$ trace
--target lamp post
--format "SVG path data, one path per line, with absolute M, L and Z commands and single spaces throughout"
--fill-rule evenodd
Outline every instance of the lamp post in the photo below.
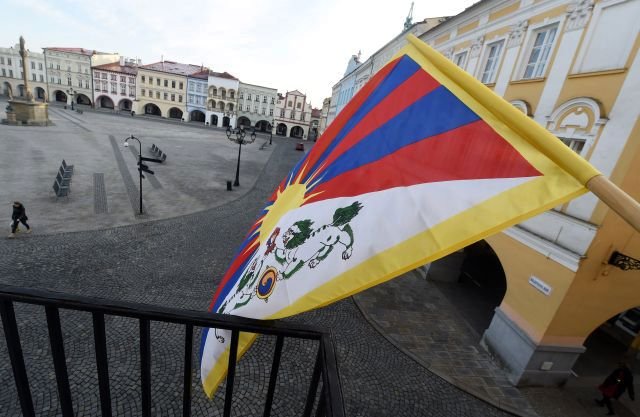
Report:
M 274 125 L 274 120 L 272 117 L 270 125 L 270 136 L 269 145 L 272 145 L 272 141 Z
M 140 182 L 139 191 L 139 214 L 141 215 L 143 214 L 142 201 L 142 181 L 143 177 L 142 170 L 142 164 L 141 145 L 141 141 L 137 138 L 132 135 L 129 136 L 129 137 L 125 139 L 124 146 L 124 147 L 128 147 L 129 145 L 128 141 L 131 139 L 138 141 L 139 145 L 139 155 L 138 159 L 139 171 L 139 184 Z
M 239 145 L 239 149 L 238 156 L 236 174 L 234 184 L 235 187 L 239 186 L 239 171 L 240 165 L 241 149 L 242 145 L 247 144 L 253 143 L 256 138 L 255 132 L 251 134 L 250 139 L 245 140 L 245 136 L 246 134 L 245 130 L 240 127 L 238 127 L 232 130 L 229 125 L 227 127 L 226 134 L 229 140 Z M 235 134 L 235 138 L 231 137 Z
M 75 89 L 74 91 L 73 87 L 70 87 L 70 88 L 66 90 L 67 94 L 70 96 L 71 100 L 71 109 L 73 112 L 74 108 L 74 102 L 73 98 L 75 94 Z

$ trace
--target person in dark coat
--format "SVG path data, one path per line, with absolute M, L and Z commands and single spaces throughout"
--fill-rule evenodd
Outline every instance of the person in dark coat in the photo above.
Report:
M 26 214 L 26 210 L 23 204 L 17 201 L 16 200 L 13 204 L 12 220 L 11 227 L 11 232 L 8 237 L 10 238 L 14 238 L 17 229 L 20 222 L 27 228 L 27 233 L 31 233 L 31 229 L 27 222 L 28 218 Z
M 596 403 L 601 406 L 606 406 L 609 411 L 607 415 L 614 415 L 611 399 L 613 398 L 617 399 L 627 390 L 630 398 L 633 402 L 635 400 L 635 396 L 633 382 L 633 376 L 629 368 L 626 363 L 620 362 L 617 367 L 604 381 L 598 388 L 602 394 L 603 398 L 601 400 L 595 399 Z

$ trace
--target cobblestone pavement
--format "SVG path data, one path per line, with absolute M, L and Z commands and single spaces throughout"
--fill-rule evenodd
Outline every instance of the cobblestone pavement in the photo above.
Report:
M 236 200 L 212 209 L 171 219 L 101 230 L 48 235 L 33 235 L 12 240 L 0 239 L 0 282 L 75 294 L 201 310 L 206 308 L 218 280 L 267 197 L 299 156 L 288 142 L 277 142 L 271 157 L 251 191 Z M 502 416 L 507 414 L 464 392 L 419 365 L 379 334 L 364 318 L 351 299 L 291 319 L 333 330 L 335 336 L 347 416 L 439 416 Z M 109 318 L 106 323 L 114 415 L 140 416 L 140 404 L 137 321 L 123 318 Z M 17 305 L 16 310 L 35 405 L 42 417 L 60 415 L 43 308 Z M 95 372 L 91 318 L 81 313 L 63 312 L 61 316 L 76 416 L 99 415 L 99 397 Z M 178 416 L 181 410 L 182 352 L 183 329 L 175 325 L 153 323 L 152 328 L 152 388 L 153 414 L 159 416 Z M 311 342 L 287 341 L 285 345 L 272 416 L 300 416 L 316 348 Z M 265 397 L 274 339 L 263 336 L 240 362 L 234 392 L 233 416 L 259 415 Z M 3 335 L 0 335 L 0 417 L 21 415 Z M 224 390 L 220 389 L 212 401 L 206 399 L 196 381 L 193 402 L 193 416 L 221 416 Z M 193 380 L 200 381 L 196 371 Z
M 559 417 L 592 417 L 604 415 L 603 409 L 596 407 L 593 400 L 599 393 L 594 389 L 602 382 L 601 378 L 580 378 L 572 381 L 563 388 L 515 388 L 508 381 L 505 374 L 488 355 L 479 344 L 480 337 L 458 312 L 456 308 L 443 294 L 435 283 L 425 279 L 417 270 L 359 294 L 354 297 L 356 303 L 367 318 L 390 341 L 423 366 L 453 384 L 476 396 L 522 416 Z M 638 407 L 625 396 L 614 406 L 618 415 L 625 417 L 638 416 Z

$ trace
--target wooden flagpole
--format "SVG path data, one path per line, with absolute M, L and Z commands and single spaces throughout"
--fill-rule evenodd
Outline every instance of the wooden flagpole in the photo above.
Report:
M 637 231 L 640 232 L 640 203 L 639 203 L 603 175 L 599 175 L 592 178 L 587 182 L 586 187 L 602 201 L 619 215 Z

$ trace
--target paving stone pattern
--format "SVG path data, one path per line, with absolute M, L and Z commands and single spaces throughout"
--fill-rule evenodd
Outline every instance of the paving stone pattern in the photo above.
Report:
M 104 173 L 94 173 L 94 213 L 96 214 L 107 213 L 108 211 L 107 197 L 104 180 Z
M 209 210 L 170 219 L 102 230 L 49 235 L 33 235 L 13 240 L 0 239 L 0 282 L 75 294 L 199 310 L 205 309 L 219 280 L 238 246 L 274 188 L 300 156 L 290 141 L 274 141 L 275 150 L 252 190 L 236 200 Z M 313 324 L 331 330 L 335 336 L 347 416 L 407 416 L 503 416 L 507 414 L 456 388 L 417 364 L 379 334 L 364 318 L 351 299 L 288 320 Z M 115 415 L 139 416 L 140 410 L 138 324 L 130 319 L 110 317 L 106 322 L 113 409 Z M 100 414 L 90 314 L 62 311 L 61 316 L 76 416 L 87 416 Z M 35 404 L 39 416 L 54 416 L 60 413 L 43 308 L 19 305 L 16 309 Z M 153 323 L 151 327 L 152 341 L 152 386 L 153 416 L 178 416 L 181 410 L 183 329 L 173 324 Z M 315 343 L 292 340 L 285 343 L 274 405 L 273 416 L 298 416 L 301 412 L 316 351 Z M 266 392 L 275 340 L 262 336 L 239 363 L 232 414 L 236 416 L 260 415 Z M 0 342 L 0 416 L 17 416 L 20 412 L 3 333 Z M 213 400 L 206 399 L 200 387 L 198 371 L 194 370 L 193 416 L 217 416 L 222 414 L 224 387 L 218 390 Z M 112 145 L 120 165 L 122 156 L 111 136 Z M 199 331 L 195 334 L 194 353 L 199 349 Z

